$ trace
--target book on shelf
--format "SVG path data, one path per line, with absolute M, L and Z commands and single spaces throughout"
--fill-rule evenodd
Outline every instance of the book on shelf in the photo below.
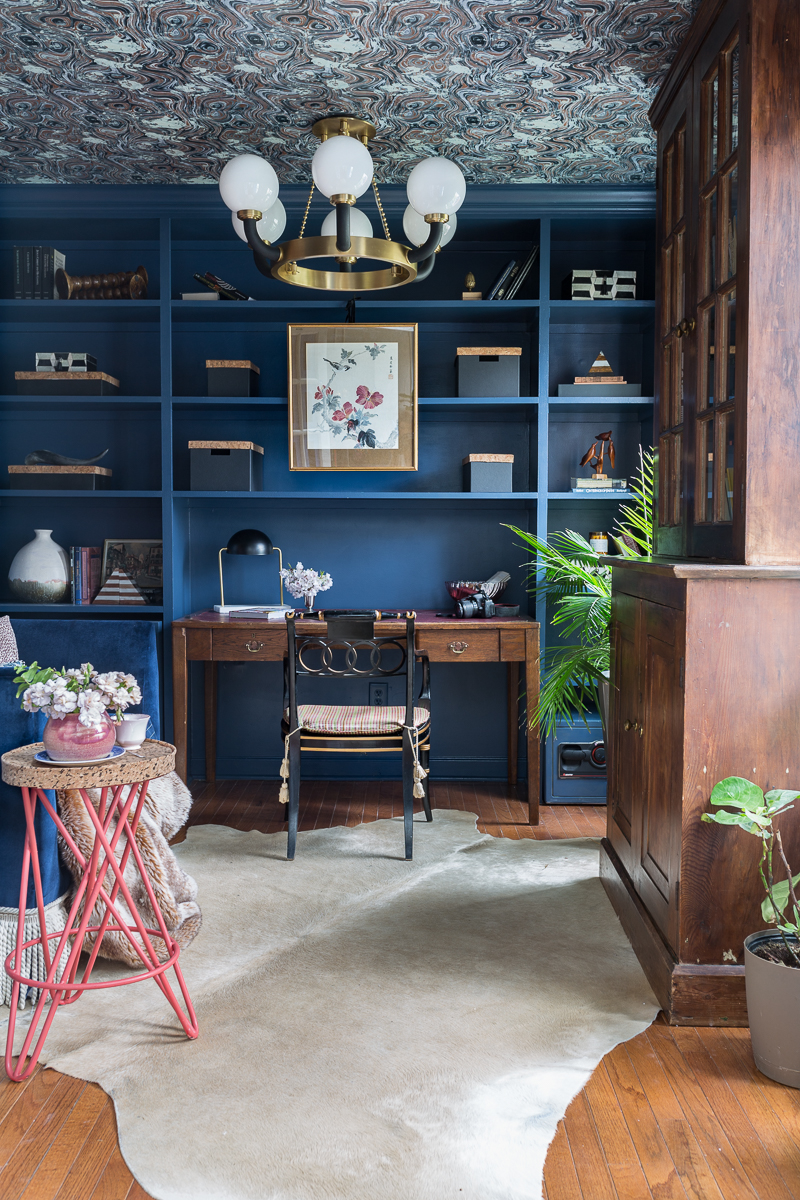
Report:
M 193 278 L 214 292 L 218 293 L 221 299 L 243 301 L 253 299 L 229 283 L 209 272 L 204 274 L 194 273 Z
M 70 546 L 70 555 L 71 603 L 78 605 L 91 604 L 100 590 L 102 547 L 92 547 Z
M 521 290 L 522 286 L 538 258 L 539 252 L 539 244 L 533 246 L 526 259 L 523 261 L 514 277 L 510 282 L 504 295 L 502 298 L 509 300 L 516 298 Z
M 13 283 L 15 299 L 58 299 L 55 281 L 55 272 L 65 267 L 65 255 L 53 247 L 37 246 L 13 246 Z
M 607 477 L 592 476 L 587 478 L 571 478 L 571 488 L 572 492 L 601 491 L 627 491 L 627 479 L 614 479 Z
M 499 273 L 486 296 L 486 300 L 492 300 L 500 298 L 499 293 L 507 288 L 513 273 L 515 273 L 518 263 L 516 259 L 511 259 Z

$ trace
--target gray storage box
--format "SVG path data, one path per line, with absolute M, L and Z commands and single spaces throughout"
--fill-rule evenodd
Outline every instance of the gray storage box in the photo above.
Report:
M 259 384 L 260 368 L 248 360 L 206 360 L 209 397 L 254 397 L 259 395 Z
M 91 465 L 8 465 L 10 488 L 30 490 L 38 489 L 77 490 L 94 491 L 111 487 L 112 469 Z
M 248 441 L 190 441 L 188 445 L 190 453 L 190 490 L 205 491 L 263 491 L 263 447 Z
M 520 347 L 457 347 L 457 392 L 459 397 L 520 397 L 520 359 L 522 351 Z
M 500 492 L 509 493 L 513 490 L 512 475 L 514 456 L 509 454 L 476 454 L 468 456 L 462 460 L 463 476 L 463 490 L 467 492 Z

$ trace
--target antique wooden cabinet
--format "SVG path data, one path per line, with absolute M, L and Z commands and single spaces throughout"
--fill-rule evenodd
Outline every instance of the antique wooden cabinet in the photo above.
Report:
M 762 787 L 800 787 L 800 568 L 656 562 L 635 564 L 617 561 L 614 568 L 609 818 L 601 855 L 603 881 L 664 1010 L 675 1024 L 746 1024 L 742 938 L 764 925 L 760 912 L 762 891 L 758 873 L 759 843 L 742 832 L 701 822 L 713 783 L 732 774 L 747 777 Z M 787 813 L 780 825 L 790 861 L 800 863 L 800 811 Z
M 656 307 L 656 420 L 659 455 L 656 553 L 773 565 L 800 559 L 792 538 L 796 494 L 788 473 L 800 450 L 800 423 L 797 418 L 800 329 L 800 12 L 796 0 L 704 0 L 674 65 L 649 114 L 658 134 L 658 281 Z
M 673 1023 L 746 1024 L 742 939 L 762 926 L 757 842 L 739 831 L 701 823 L 714 783 L 729 775 L 745 776 L 762 786 L 800 787 L 800 552 L 794 542 L 799 493 L 790 468 L 800 448 L 800 4 L 795 0 L 704 0 L 675 63 L 650 112 L 659 138 L 659 204 L 656 324 L 656 435 L 659 451 L 655 557 L 648 562 L 614 561 L 608 829 L 602 852 L 603 881 L 665 1011 Z M 783 818 L 783 837 L 800 863 L 800 807 Z

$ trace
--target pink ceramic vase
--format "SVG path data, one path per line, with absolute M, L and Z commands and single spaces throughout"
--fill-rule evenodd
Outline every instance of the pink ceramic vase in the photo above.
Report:
M 73 761 L 100 758 L 108 754 L 114 745 L 116 729 L 110 719 L 105 715 L 102 728 L 88 727 L 80 723 L 78 714 L 72 713 L 61 719 L 48 718 L 42 735 L 45 748 L 51 759 Z

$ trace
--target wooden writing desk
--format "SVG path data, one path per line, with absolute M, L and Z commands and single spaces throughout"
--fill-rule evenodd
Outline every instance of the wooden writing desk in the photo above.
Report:
M 185 781 L 187 777 L 188 710 L 188 661 L 205 662 L 205 750 L 206 778 L 214 781 L 216 757 L 216 708 L 217 664 L 222 661 L 283 661 L 288 646 L 284 622 L 226 617 L 207 610 L 173 622 L 174 741 L 176 746 L 176 769 Z M 507 666 L 508 742 L 508 785 L 517 784 L 520 663 L 524 663 L 528 706 L 530 712 L 539 692 L 539 623 L 527 618 L 461 620 L 437 617 L 434 612 L 424 611 L 416 613 L 416 646 L 434 662 L 505 662 Z M 539 824 L 539 729 L 527 727 L 528 795 L 529 824 Z M 391 635 L 405 630 L 403 621 L 381 620 L 380 635 Z M 298 620 L 298 632 L 313 633 L 325 628 L 318 620 Z

